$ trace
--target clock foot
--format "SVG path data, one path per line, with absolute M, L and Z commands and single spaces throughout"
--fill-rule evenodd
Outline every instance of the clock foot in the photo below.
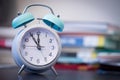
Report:
M 58 74 L 53 66 L 52 65 L 51 69 L 53 73 L 57 76 L 58 76 Z
M 19 71 L 18 70 L 18 75 L 20 75 L 23 70 L 24 70 L 25 66 L 26 65 L 22 65 Z

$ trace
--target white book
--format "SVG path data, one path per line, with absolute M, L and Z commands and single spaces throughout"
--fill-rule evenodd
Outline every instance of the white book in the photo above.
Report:
M 63 32 L 83 32 L 90 33 L 88 32 L 93 33 L 102 33 L 107 34 L 105 33 L 110 34 L 115 34 L 116 32 L 119 33 L 120 27 L 112 25 L 112 24 L 100 22 L 65 22 L 64 26 L 65 25 Z

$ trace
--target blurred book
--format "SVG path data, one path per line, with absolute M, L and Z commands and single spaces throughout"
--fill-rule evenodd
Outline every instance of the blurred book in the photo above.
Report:
M 62 64 L 64 63 L 60 64 L 62 63 L 57 63 L 57 65 L 56 63 L 54 67 L 57 69 L 61 69 L 64 70 L 62 69 L 67 70 L 82 70 L 84 71 L 89 70 L 93 70 L 91 71 L 96 70 L 100 67 L 99 66 L 98 64 L 91 64 L 93 65 L 89 64 L 83 64 L 85 63 L 79 64 Z
M 73 33 L 77 32 L 86 33 L 92 33 L 107 34 L 113 34 L 111 35 L 116 34 L 120 34 L 120 30 L 119 32 L 120 28 L 120 27 L 115 25 L 104 22 L 80 22 L 70 21 L 72 22 L 68 21 L 70 22 L 65 22 L 65 27 L 63 33 L 70 33 L 68 32 Z
M 10 48 L 11 48 L 12 44 L 12 39 L 0 38 L 0 48 L 7 48 L 5 49 Z
M 116 50 L 108 49 L 98 49 L 100 48 L 96 49 L 96 51 L 97 55 L 98 53 L 97 58 L 99 61 L 100 62 L 112 61 L 110 60 L 114 61 L 118 60 L 116 61 L 120 60 L 120 50 Z
M 83 47 L 79 48 L 80 49 L 76 52 L 70 51 L 66 52 L 68 51 L 63 51 L 60 57 L 57 62 L 62 63 L 72 63 L 76 64 L 87 63 L 85 64 L 89 63 L 87 64 L 92 63 L 96 63 L 97 61 L 97 52 L 96 54 L 94 48 L 81 48 Z M 63 47 L 63 49 L 64 49 L 64 48 Z
M 60 39 L 61 37 L 62 47 L 62 54 L 58 60 L 58 63 L 65 64 L 81 64 L 83 63 L 88 64 L 92 64 L 97 63 L 101 60 L 108 58 L 111 59 L 111 57 L 115 59 L 119 59 L 116 57 L 120 54 L 114 54 L 116 53 L 110 54 L 108 53 L 110 52 L 105 49 L 113 50 L 118 51 L 116 50 L 120 49 L 120 43 L 119 45 L 120 39 L 120 27 L 118 26 L 113 25 L 108 23 L 94 22 L 65 22 L 65 28 L 63 32 L 61 33 L 59 33 Z M 105 55 L 104 52 L 101 51 L 105 50 L 108 55 L 104 56 L 103 55 Z M 102 50 L 98 52 L 98 49 L 104 49 Z M 102 53 L 104 54 L 101 55 L 101 53 Z
M 6 26 L 4 27 L 5 26 L 0 26 L 0 38 L 4 38 L 11 39 L 14 37 L 15 37 L 15 36 L 18 32 L 24 28 L 25 27 L 21 27 L 17 29 L 13 29 L 11 26 L 7 27 Z
M 98 47 L 102 47 L 106 48 L 115 49 L 118 47 L 118 43 L 117 45 L 118 40 L 116 37 L 116 39 L 112 36 L 98 35 L 74 35 L 68 34 L 66 35 L 60 35 L 61 40 L 63 48 L 64 47 L 77 47 L 75 48 L 80 47 L 95 47 L 93 48 Z M 111 45 L 113 46 L 110 46 Z

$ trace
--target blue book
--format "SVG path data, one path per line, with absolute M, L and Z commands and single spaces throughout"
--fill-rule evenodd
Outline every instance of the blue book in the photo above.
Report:
M 57 62 L 62 63 L 75 63 L 76 64 L 83 63 L 83 60 L 81 58 L 73 57 L 60 57 Z
M 83 37 L 74 37 L 70 36 L 72 37 L 68 36 L 61 36 L 62 46 L 65 47 L 83 47 Z

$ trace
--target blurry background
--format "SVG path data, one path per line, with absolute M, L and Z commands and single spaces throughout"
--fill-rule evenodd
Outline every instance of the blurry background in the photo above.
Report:
M 17 0 L 11 0 L 13 1 L 9 0 L 0 0 L 0 26 L 11 26 L 11 21 L 13 17 L 14 15 L 15 17 L 16 12 L 15 12 L 17 8 L 15 7 L 17 6 L 15 1 Z
M 7 27 L 9 25 L 10 26 L 10 21 L 13 17 L 13 16 L 15 17 L 17 12 L 22 12 L 26 5 L 34 3 L 38 3 L 45 4 L 51 6 L 54 10 L 56 14 L 60 14 L 62 19 L 65 21 L 92 21 L 109 22 L 115 24 L 120 25 L 120 20 L 119 16 L 120 12 L 119 8 L 120 6 L 120 1 L 118 0 L 68 0 L 70 1 L 66 0 L 62 0 L 58 1 L 54 0 L 24 0 L 1 0 L 0 3 L 0 11 L 1 19 L 0 17 L 1 22 L 0 23 L 5 25 L 4 21 L 5 22 L 7 22 L 6 24 Z M 43 14 L 45 10 L 40 11 L 39 15 L 42 15 Z M 35 10 L 35 14 L 36 12 L 38 10 Z M 9 24 L 7 24 L 8 23 L 9 21 Z
M 33 4 L 31 3 L 36 3 L 45 4 L 51 7 L 54 11 L 56 15 L 60 14 L 60 18 L 64 21 L 65 25 L 65 29 L 64 29 L 63 33 L 59 33 L 62 42 L 62 46 L 63 48 L 61 57 L 58 61 L 58 63 L 55 68 L 66 68 L 70 67 L 63 64 L 72 64 L 77 65 L 77 70 L 79 66 L 79 70 L 95 69 L 99 66 L 95 63 L 114 60 L 115 61 L 119 61 L 120 57 L 120 46 L 119 44 L 120 40 L 119 36 L 120 28 L 120 0 L 0 0 L 0 63 L 3 64 L 14 64 L 11 53 L 10 49 L 13 37 L 14 37 L 17 31 L 12 29 L 11 26 L 12 19 L 17 16 L 17 12 L 22 12 L 26 5 Z M 44 8 L 39 8 L 35 7 L 28 11 L 32 12 L 35 16 L 36 17 L 43 17 L 47 12 L 48 14 L 48 10 Z

